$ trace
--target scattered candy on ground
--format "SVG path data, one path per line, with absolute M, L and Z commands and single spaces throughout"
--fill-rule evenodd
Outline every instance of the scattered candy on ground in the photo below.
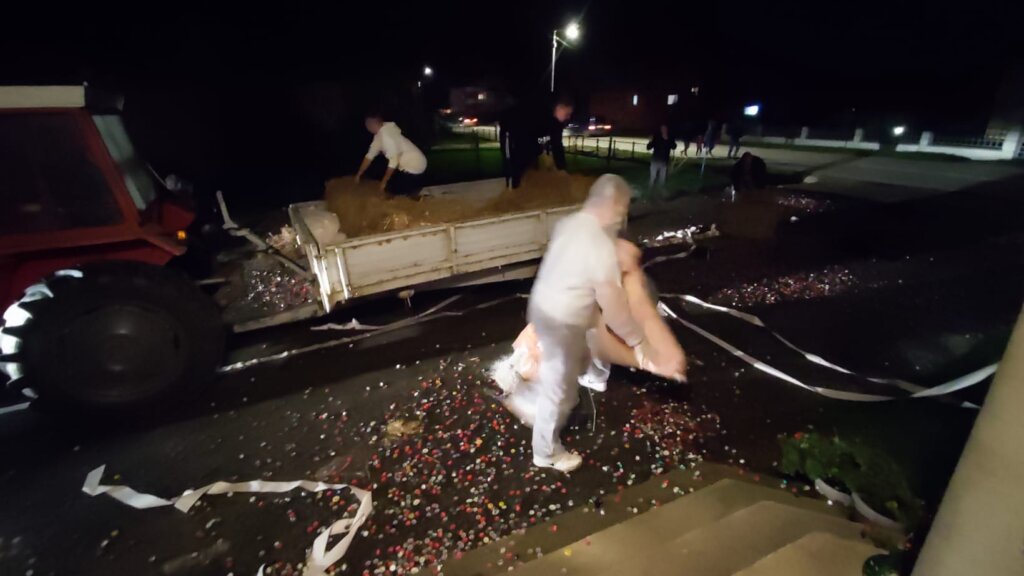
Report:
M 797 300 L 806 300 L 842 294 L 860 286 L 860 282 L 849 269 L 836 265 L 830 265 L 819 271 L 794 274 L 773 278 L 768 278 L 717 291 L 708 300 L 714 304 L 735 307 L 745 307 Z
M 477 359 L 464 363 L 441 362 L 435 377 L 421 380 L 415 390 L 393 403 L 383 420 L 359 420 L 347 399 L 327 397 L 319 414 L 295 416 L 315 419 L 321 430 L 322 448 L 333 456 L 315 475 L 318 480 L 373 488 L 374 510 L 349 554 L 336 570 L 340 574 L 398 574 L 427 573 L 468 551 L 543 522 L 580 504 L 590 502 L 594 510 L 600 510 L 603 497 L 677 467 L 684 467 L 704 458 L 703 438 L 719 434 L 718 418 L 665 396 L 650 401 L 652 391 L 664 391 L 669 384 L 653 381 L 637 385 L 620 382 L 609 393 L 581 401 L 579 422 L 571 423 L 564 436 L 567 446 L 585 455 L 585 468 L 575 474 L 588 475 L 587 481 L 532 466 L 529 433 L 496 400 L 483 363 Z M 325 518 L 352 514 L 355 504 L 349 496 L 327 491 L 314 495 L 303 495 L 313 506 L 330 510 Z M 286 549 L 268 550 L 267 575 L 298 574 L 301 553 Z M 500 561 L 511 566 L 523 560 L 508 552 Z M 289 510 L 288 521 L 311 522 Z M 313 522 L 306 531 L 314 533 L 321 527 Z M 589 419 L 596 408 L 596 425 Z

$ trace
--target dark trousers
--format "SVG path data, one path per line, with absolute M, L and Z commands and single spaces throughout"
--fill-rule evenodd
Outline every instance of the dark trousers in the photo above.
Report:
M 734 156 L 734 154 L 738 156 L 740 149 L 740 138 L 736 137 L 730 138 L 730 144 L 727 155 L 730 158 Z
M 507 187 L 514 188 L 518 188 L 520 184 L 522 176 L 532 159 L 527 158 L 528 154 L 515 141 L 510 133 L 502 131 L 499 136 L 502 159 L 502 167 Z
M 412 174 L 398 170 L 397 169 L 388 182 L 387 191 L 391 194 L 396 195 L 417 196 L 422 188 L 422 174 Z

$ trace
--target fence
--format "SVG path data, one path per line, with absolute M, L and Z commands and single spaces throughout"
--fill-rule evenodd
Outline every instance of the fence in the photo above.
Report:
M 932 142 L 934 145 L 964 147 L 970 148 L 1001 149 L 1006 140 L 1009 132 L 1005 131 L 991 132 L 980 137 L 972 136 L 957 136 L 935 135 Z
M 498 130 L 497 126 L 477 126 L 455 125 L 449 125 L 449 128 L 452 133 L 459 134 L 475 134 L 481 139 L 483 140 L 498 141 Z
M 843 148 L 861 150 L 880 150 L 880 143 L 876 141 L 867 141 L 864 137 L 864 130 L 859 128 L 852 130 L 844 130 L 812 128 L 804 126 L 797 129 L 790 127 L 779 128 L 775 129 L 767 128 L 761 132 L 767 136 L 749 136 L 744 138 L 743 142 L 749 145 L 758 143 L 793 146 L 802 146 L 832 148 Z M 781 136 L 776 134 L 786 134 Z
M 1021 138 L 1022 130 L 1020 128 L 1010 131 L 991 133 L 979 138 L 936 138 L 932 132 L 922 132 L 918 144 L 897 144 L 896 152 L 923 152 L 947 154 L 961 156 L 977 160 L 1005 160 L 1020 157 Z
M 1024 141 L 1021 128 L 1007 131 L 990 132 L 982 136 L 937 136 L 932 132 L 906 133 L 901 136 L 904 141 L 913 137 L 916 141 L 897 143 L 895 152 L 918 152 L 954 155 L 977 160 L 1004 160 L 1024 157 Z M 835 129 L 813 128 L 804 126 L 797 129 L 792 127 L 766 128 L 762 131 L 763 136 L 745 136 L 742 143 L 749 146 L 765 144 L 876 151 L 882 149 L 876 133 L 869 140 L 864 129 Z M 646 149 L 646 139 L 622 137 L 592 137 L 575 135 L 564 137 L 567 150 L 574 153 L 624 160 L 648 160 L 650 156 Z M 480 126 L 476 127 L 456 126 L 452 131 L 458 133 L 475 133 L 483 140 L 497 140 L 499 130 L 494 126 Z M 723 146 L 729 142 L 729 138 L 722 138 L 720 142 Z M 684 153 L 680 148 L 676 154 L 681 157 Z

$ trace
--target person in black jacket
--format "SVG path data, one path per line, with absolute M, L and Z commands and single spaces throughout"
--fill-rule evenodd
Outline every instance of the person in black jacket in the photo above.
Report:
M 561 97 L 550 108 L 538 110 L 527 107 L 517 107 L 510 110 L 501 118 L 499 129 L 499 138 L 502 155 L 504 174 L 508 188 L 518 188 L 523 172 L 534 163 L 541 154 L 550 153 L 557 169 L 563 172 L 566 168 L 565 152 L 562 137 L 563 127 L 573 114 L 573 101 Z
M 666 179 L 669 162 L 672 150 L 676 149 L 676 143 L 674 139 L 669 137 L 669 130 L 667 125 L 661 125 L 659 133 L 654 135 L 647 145 L 647 149 L 652 151 L 650 170 L 650 180 L 649 184 L 652 188 L 656 182 L 664 187 Z
M 744 192 L 762 189 L 766 186 L 767 180 L 767 166 L 763 159 L 748 152 L 744 152 L 740 158 L 734 165 L 731 171 L 731 180 L 735 191 Z
M 744 128 L 741 120 L 737 119 L 727 125 L 726 130 L 730 139 L 730 143 L 727 155 L 728 158 L 739 157 L 739 155 L 741 144 L 741 140 L 744 135 Z

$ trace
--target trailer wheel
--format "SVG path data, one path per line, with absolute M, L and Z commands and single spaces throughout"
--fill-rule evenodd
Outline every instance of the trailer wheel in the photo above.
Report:
M 88 264 L 78 269 L 60 271 L 26 290 L 22 299 L 6 311 L 0 341 L 5 370 L 11 378 L 10 384 L 50 405 L 116 411 L 184 397 L 191 389 L 210 380 L 223 356 L 225 336 L 219 312 L 214 303 L 187 278 L 174 270 L 136 262 L 119 261 Z

